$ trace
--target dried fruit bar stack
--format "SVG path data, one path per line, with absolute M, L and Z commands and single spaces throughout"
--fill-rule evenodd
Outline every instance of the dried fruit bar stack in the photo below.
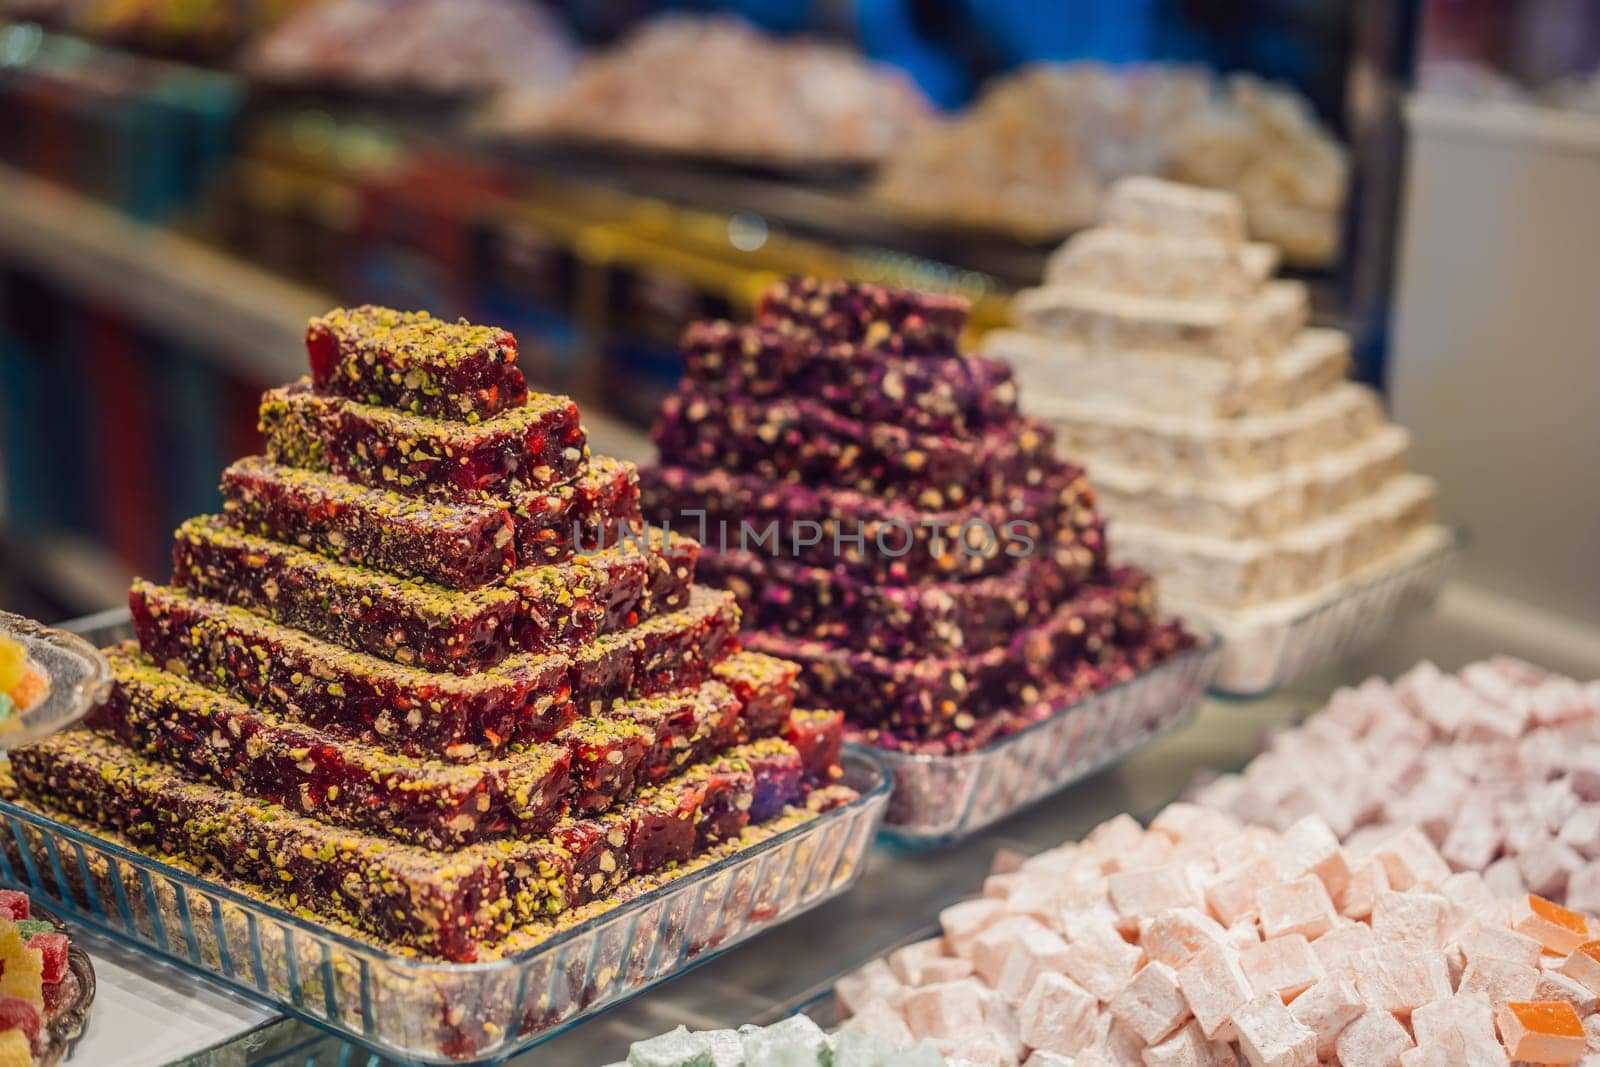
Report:
M 640 472 L 646 518 L 702 541 L 698 575 L 738 595 L 746 627 L 745 646 L 802 664 L 801 690 L 812 703 L 849 709 L 851 736 L 883 747 L 939 754 L 972 750 L 1193 645 L 1193 636 L 1157 615 L 1147 575 L 1111 565 L 1094 493 L 1080 469 L 1054 457 L 1054 435 L 1017 411 L 1017 392 L 1007 363 L 962 354 L 957 343 L 967 318 L 965 301 L 862 283 L 799 279 L 776 284 L 761 297 L 754 323 L 696 323 L 682 340 L 686 379 L 663 405 L 654 430 L 661 465 Z
M 174 534 L 172 583 L 135 582 L 129 600 L 137 639 L 109 651 L 116 686 L 85 727 L 12 754 L 19 800 L 248 887 L 267 899 L 417 954 L 461 961 L 487 958 L 646 878 L 658 878 L 711 848 L 727 851 L 774 819 L 803 819 L 837 801 L 843 715 L 795 708 L 798 667 L 738 646 L 739 609 L 732 593 L 693 585 L 697 543 L 642 526 L 637 475 L 630 465 L 591 457 L 572 401 L 528 392 L 506 332 L 370 307 L 314 319 L 306 335 L 313 376 L 262 398 L 266 454 L 238 460 L 223 473 L 223 512 L 186 521 Z

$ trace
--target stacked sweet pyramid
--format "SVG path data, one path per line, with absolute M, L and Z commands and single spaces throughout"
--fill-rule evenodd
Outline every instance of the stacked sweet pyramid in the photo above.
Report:
M 1349 339 L 1338 331 L 1307 327 L 1309 301 L 1303 284 L 1271 278 L 1277 257 L 1269 247 L 1245 242 L 1244 212 L 1235 196 L 1133 177 L 1114 185 L 1101 226 L 1073 236 L 1050 260 L 1042 287 L 1020 293 L 1013 307 L 1018 328 L 988 335 L 986 353 L 1013 361 L 1033 413 L 1056 431 L 1065 450 L 1089 469 L 1123 557 L 1157 575 L 1170 606 L 1218 622 L 1223 629 L 1298 613 L 1353 579 L 1437 548 L 1448 535 L 1431 524 L 1436 485 L 1407 470 L 1409 435 L 1388 423 L 1372 390 L 1346 380 Z
M 803 665 L 800 688 L 807 699 L 847 710 L 851 736 L 882 747 L 937 754 L 974 749 L 1192 645 L 1191 635 L 1156 616 L 1150 580 L 1138 569 L 1110 566 L 1093 493 L 1079 468 L 1055 458 L 1051 432 L 1018 414 L 1011 370 L 1001 362 L 961 354 L 957 342 L 968 312 L 963 301 L 867 284 L 796 279 L 763 294 L 754 323 L 702 322 L 691 327 L 681 343 L 687 378 L 662 407 L 654 432 L 663 465 L 640 472 L 646 516 L 676 528 L 702 531 L 701 580 L 736 591 L 746 615 L 744 645 Z
M 837 777 L 842 715 L 793 710 L 795 666 L 737 648 L 738 609 L 730 594 L 691 585 L 697 545 L 683 537 L 647 536 L 639 520 L 637 476 L 629 464 L 590 458 L 575 404 L 563 397 L 528 394 L 507 332 L 367 306 L 314 319 L 307 334 L 313 377 L 266 393 L 260 409 L 267 454 L 238 461 L 224 473 L 225 513 L 188 520 L 175 534 L 173 584 L 135 583 L 129 598 L 138 641 L 111 650 L 117 686 L 89 725 L 11 755 L 21 801 L 104 832 L 406 953 L 470 962 L 561 929 L 581 907 L 619 898 L 708 850 L 737 851 L 777 820 L 790 824 L 850 799 Z

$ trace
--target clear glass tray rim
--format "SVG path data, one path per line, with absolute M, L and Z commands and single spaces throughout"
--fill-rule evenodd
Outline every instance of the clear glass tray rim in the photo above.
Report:
M 66 657 L 74 672 L 64 677 L 58 673 L 50 675 L 50 691 L 41 705 L 21 714 L 19 729 L 0 737 L 0 747 L 9 748 L 29 744 L 77 722 L 96 704 L 104 700 L 112 683 L 111 667 L 104 656 L 81 634 L 70 629 L 49 626 L 27 617 L 0 610 L 0 632 L 22 643 L 34 660 L 40 660 L 39 649 L 43 645 Z
M 1308 627 L 1336 611 L 1391 584 L 1428 572 L 1432 568 L 1451 568 L 1471 543 L 1470 529 L 1460 524 L 1437 524 L 1448 534 L 1443 542 L 1425 553 L 1398 565 L 1378 570 L 1348 588 L 1340 590 L 1309 606 L 1300 613 L 1280 622 L 1262 623 L 1260 630 L 1279 630 L 1288 635 Z M 1244 688 L 1208 687 L 1208 695 L 1222 700 L 1243 702 L 1262 698 L 1293 682 L 1293 678 L 1283 678 L 1284 664 L 1281 659 L 1274 663 L 1271 680 L 1262 686 Z M 1240 630 L 1239 638 L 1245 640 L 1259 631 Z M 1390 625 L 1401 620 L 1403 610 L 1385 624 Z M 1196 621 L 1204 625 L 1205 617 L 1199 616 Z
M 598 926 L 629 910 L 644 910 L 652 903 L 696 881 L 705 880 L 774 849 L 795 838 L 850 815 L 886 803 L 893 784 L 892 771 L 868 753 L 850 749 L 841 756 L 844 783 L 857 789 L 859 795 L 848 803 L 802 823 L 635 897 L 619 908 L 602 913 L 522 952 L 483 962 L 463 963 L 398 955 L 366 941 L 353 938 L 284 910 L 280 906 L 248 895 L 111 840 L 62 823 L 0 799 L 0 817 L 22 821 L 42 833 L 66 838 L 77 844 L 90 846 L 138 869 L 149 869 L 189 890 L 207 894 L 342 949 L 421 976 L 469 977 L 515 971 L 579 938 L 592 935 Z
M 1152 680 L 1209 657 L 1210 663 L 1201 662 L 1197 668 L 1203 675 L 1197 690 L 1203 694 L 1219 658 L 1223 643 L 1213 631 L 1186 621 L 1185 626 L 1198 638 L 1195 645 L 1132 677 L 1091 693 L 1010 735 L 972 752 L 943 755 L 923 753 L 906 753 L 855 742 L 846 743 L 847 750 L 874 756 L 892 772 L 894 767 L 909 765 L 938 766 L 955 766 L 967 763 L 982 763 L 1030 740 L 1032 735 L 1059 724 L 1062 719 L 1129 689 L 1140 686 Z
M 1439 524 L 1448 533 L 1444 542 L 1422 555 L 1396 566 L 1377 570 L 1348 588 L 1341 590 L 1314 604 L 1279 625 L 1290 627 L 1300 626 L 1313 621 L 1319 616 L 1338 606 L 1408 574 L 1420 571 L 1464 550 L 1470 542 L 1470 536 L 1466 526 Z

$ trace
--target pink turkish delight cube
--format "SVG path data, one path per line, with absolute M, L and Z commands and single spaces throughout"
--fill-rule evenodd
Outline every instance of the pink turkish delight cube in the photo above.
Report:
M 1287 1004 L 1324 977 L 1325 972 L 1304 935 L 1294 934 L 1268 940 L 1240 949 L 1239 961 L 1254 994 L 1275 993 Z
M 1178 984 L 1176 971 L 1162 963 L 1154 961 L 1147 963 L 1108 1004 L 1110 1014 L 1135 1034 L 1145 1044 L 1154 1044 L 1162 1040 L 1184 1023 L 1191 1015 L 1188 1004 Z
M 1338 915 L 1321 880 L 1313 875 L 1305 875 L 1295 880 L 1265 887 L 1257 896 L 1262 934 L 1268 939 L 1298 932 L 1312 941 L 1334 927 Z
M 1092 1036 L 1091 1025 L 1098 1012 L 1098 998 L 1066 976 L 1058 973 L 1046 973 L 1040 977 L 1021 1004 L 1019 1015 L 1021 1040 L 1029 1047 L 1072 1057 L 1088 1046 Z
M 1294 1018 L 1276 994 L 1269 993 L 1253 998 L 1242 1005 L 1232 1014 L 1231 1023 L 1241 1049 L 1253 1067 L 1315 1067 L 1317 1062 L 1316 1037 L 1312 1031 Z

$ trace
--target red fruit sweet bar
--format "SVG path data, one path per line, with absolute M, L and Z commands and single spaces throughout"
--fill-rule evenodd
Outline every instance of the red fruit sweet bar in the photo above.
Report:
M 527 403 L 475 424 L 435 419 L 314 392 L 308 380 L 265 392 L 260 407 L 260 425 L 269 459 L 289 466 L 333 472 L 367 486 L 406 493 L 469 500 L 483 491 L 502 495 L 570 483 L 581 471 L 588 452 L 576 405 L 566 397 L 535 393 Z
M 800 668 L 796 663 L 744 649 L 716 663 L 712 672 L 716 679 L 730 687 L 743 706 L 741 725 L 746 736 L 753 739 L 774 736 L 781 731 L 794 707 L 795 688 Z
M 968 317 L 969 303 L 960 297 L 934 295 L 862 282 L 797 278 L 776 283 L 760 296 L 757 309 L 758 322 L 789 325 L 825 341 L 849 342 L 876 353 L 907 355 L 952 355 Z
M 565 561 L 576 551 L 589 551 L 619 542 L 622 529 L 640 523 L 638 472 L 633 464 L 605 457 L 593 457 L 574 481 L 552 487 L 514 492 L 503 499 L 487 498 L 484 503 L 508 507 L 515 531 L 515 556 L 522 566 Z
M 593 813 L 607 810 L 620 799 L 630 796 L 637 786 L 639 768 L 655 741 L 654 731 L 622 716 L 584 716 L 565 727 L 554 736 L 553 742 L 570 753 L 573 807 L 578 812 Z
M 613 708 L 610 717 L 633 723 L 650 731 L 651 743 L 639 768 L 640 779 L 648 783 L 661 782 L 694 761 L 702 760 L 734 743 L 740 734 L 740 722 L 743 706 L 731 688 L 713 680 L 686 692 L 621 702 Z
M 261 457 L 247 457 L 225 469 L 221 482 L 229 521 L 242 530 L 318 552 L 343 563 L 370 567 L 396 575 L 416 577 L 457 589 L 474 589 L 506 576 L 517 568 L 518 556 L 512 517 L 505 509 L 491 504 L 446 504 L 379 489 L 369 489 L 335 475 L 283 466 Z
M 401 754 L 465 761 L 495 754 L 518 733 L 547 737 L 573 716 L 571 686 L 578 674 L 576 664 L 561 656 L 515 656 L 488 672 L 461 676 L 404 666 L 335 645 L 246 610 L 196 596 L 184 590 L 140 581 L 130 591 L 129 604 L 139 645 L 150 661 L 256 706 L 262 706 L 340 737 L 379 741 Z M 626 691 L 631 680 L 631 659 L 614 664 L 597 656 L 588 679 L 591 687 L 609 697 Z
M 314 383 L 323 392 L 443 418 L 476 421 L 522 405 L 528 397 L 527 383 L 518 367 L 516 338 L 501 328 L 437 320 L 424 311 L 404 312 L 367 305 L 349 309 L 340 308 L 309 320 L 305 339 Z
M 463 592 L 341 564 L 308 551 L 240 532 L 215 515 L 187 520 L 174 535 L 174 582 L 201 595 L 258 611 L 278 621 L 351 648 L 409 665 L 464 674 L 494 666 L 513 650 L 513 624 L 518 621 L 519 593 L 503 586 Z M 561 620 L 590 633 L 599 626 L 600 612 L 591 605 L 573 604 L 572 615 L 587 607 L 587 619 L 540 619 L 547 626 Z
M 619 636 L 631 646 L 634 664 L 633 684 L 637 690 L 660 693 L 697 685 L 711 677 L 715 666 L 726 654 L 735 648 L 740 615 L 732 593 L 695 586 L 691 590 L 688 606 L 680 611 L 647 619 Z
M 501 939 L 512 926 L 539 915 L 559 913 L 569 902 L 566 855 L 550 840 L 482 843 L 447 855 L 292 814 L 286 808 L 197 782 L 84 730 L 55 735 L 12 756 L 19 789 L 35 803 L 118 830 L 140 846 L 156 849 L 267 889 L 292 904 L 348 923 L 369 934 L 455 961 L 472 961 L 483 943 Z
M 653 618 L 630 631 L 600 636 L 589 643 L 547 654 L 518 654 L 488 671 L 465 676 L 424 671 L 337 646 L 245 610 L 198 597 L 184 590 L 136 581 L 130 593 L 130 608 L 141 649 L 154 664 L 339 737 L 381 744 L 401 754 L 463 762 L 497 754 L 513 741 L 525 744 L 547 741 L 580 714 L 599 715 L 625 695 L 646 696 L 700 685 L 724 664 L 749 663 L 749 653 L 726 658 L 739 617 L 730 595 L 704 590 L 690 607 Z M 788 685 L 745 686 L 726 680 L 757 717 L 769 716 L 765 708 L 783 699 Z M 673 655 L 683 656 L 676 670 L 670 663 Z
M 497 759 L 463 765 L 398 756 L 364 743 L 342 740 L 215 692 L 151 666 L 130 644 L 109 652 L 115 683 L 109 700 L 93 713 L 91 726 L 145 755 L 181 763 L 214 784 L 276 803 L 296 812 L 432 848 L 455 847 L 502 835 L 535 836 L 548 830 L 565 811 L 570 760 L 568 750 L 554 745 L 537 746 Z
M 258 611 L 278 621 L 343 645 L 406 664 L 464 674 L 494 666 L 513 651 L 546 651 L 584 641 L 605 629 L 622 628 L 632 620 L 649 578 L 650 559 L 627 545 L 553 564 L 514 572 L 502 585 L 462 591 L 343 564 L 302 549 L 242 532 L 215 516 L 192 519 L 179 528 L 174 540 L 174 581 L 201 595 Z
M 843 712 L 835 710 L 803 709 L 792 712 L 781 736 L 799 752 L 807 778 L 812 782 L 825 782 L 830 780 L 839 768 L 845 725 Z

